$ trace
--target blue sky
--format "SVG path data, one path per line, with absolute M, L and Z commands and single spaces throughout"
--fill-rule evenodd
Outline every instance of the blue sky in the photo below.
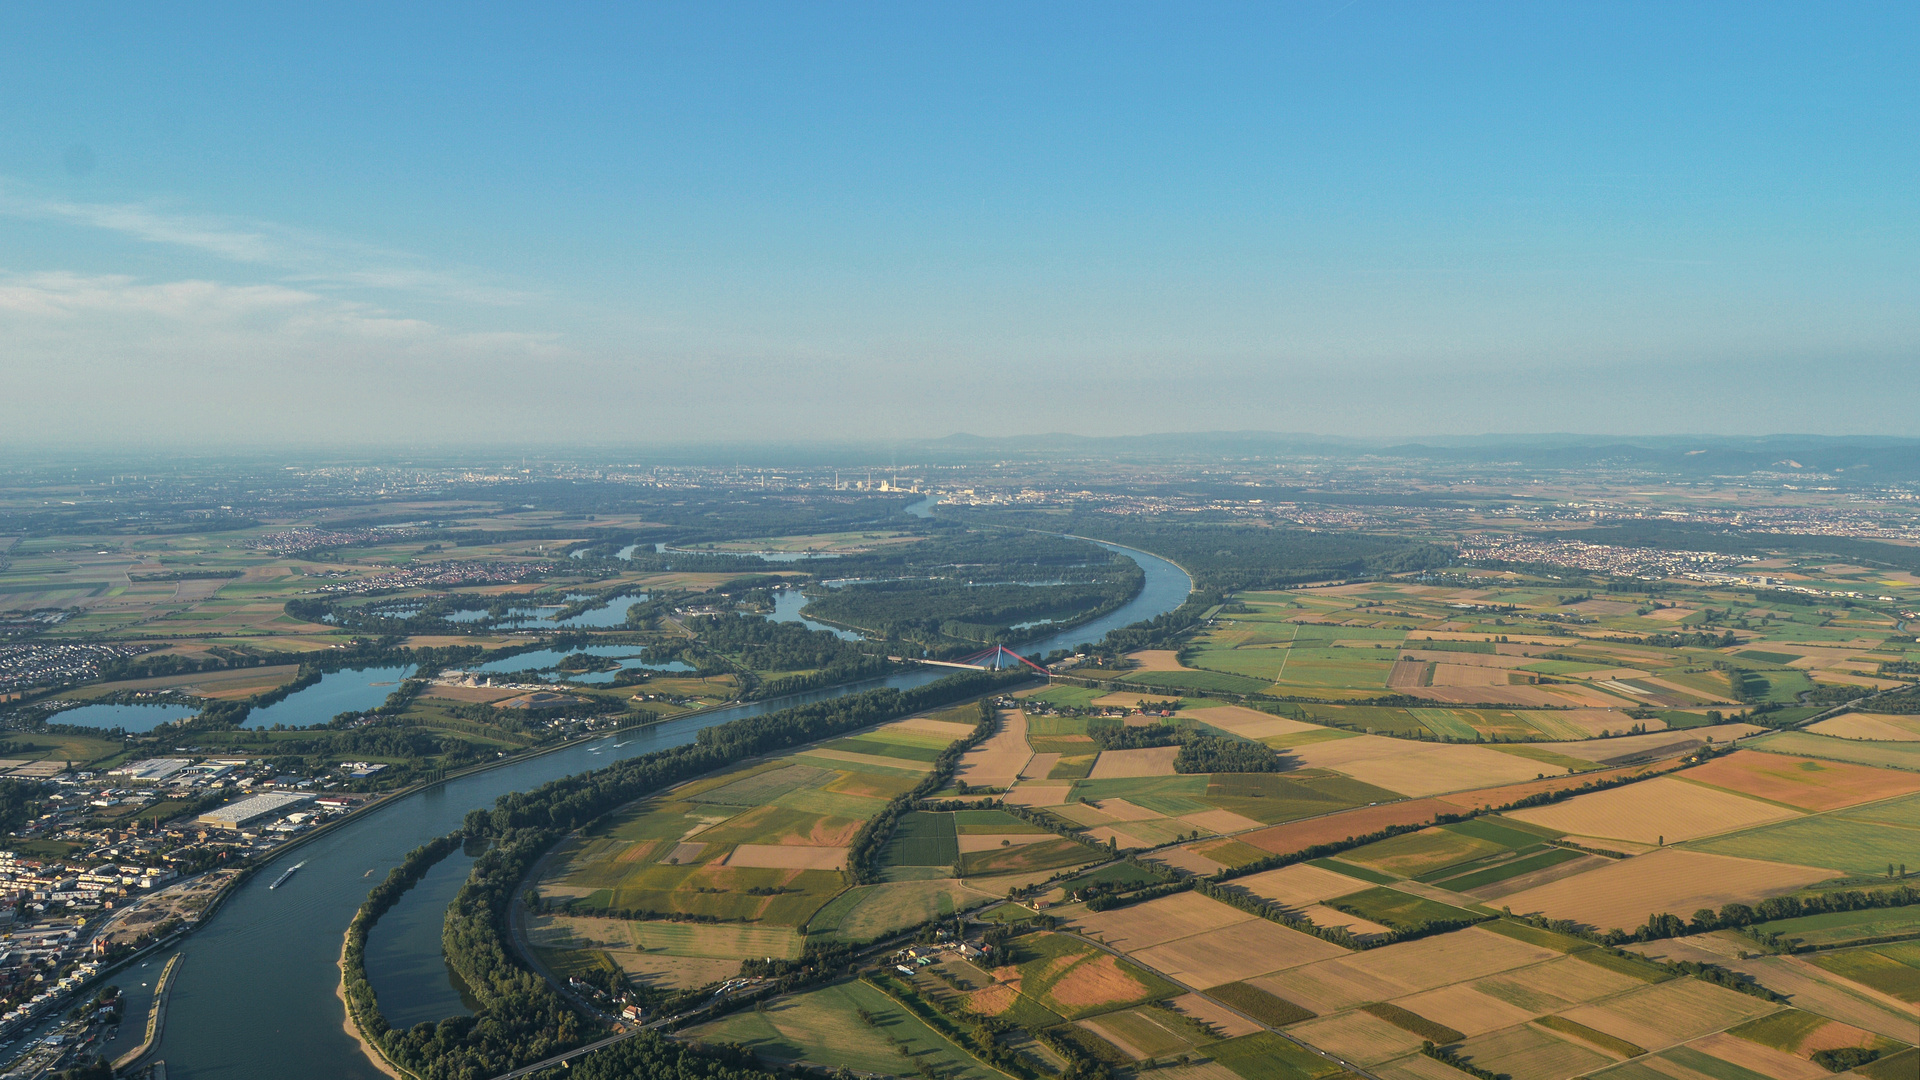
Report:
M 1504 431 L 1920 433 L 1916 15 L 1911 5 L 1401 4 L 1341 0 L 1283 5 L 364 5 L 13 5 L 0 47 L 0 378 L 0 441 L 670 440 L 1239 429 L 1394 435 Z

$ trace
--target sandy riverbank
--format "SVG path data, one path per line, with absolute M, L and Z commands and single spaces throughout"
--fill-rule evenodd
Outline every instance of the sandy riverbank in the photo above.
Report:
M 345 958 L 348 936 L 343 934 L 341 954 L 339 964 L 342 976 L 336 986 L 336 995 L 341 1004 L 343 1012 L 343 1031 L 357 1043 L 366 1059 L 384 1074 L 397 1080 L 415 1080 L 410 1074 L 405 1073 L 389 1062 L 376 1045 L 362 1033 L 348 1004 L 345 988 Z

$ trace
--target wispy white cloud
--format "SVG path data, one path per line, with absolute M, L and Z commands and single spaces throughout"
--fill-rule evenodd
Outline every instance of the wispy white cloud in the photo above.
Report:
M 276 272 L 286 280 L 322 288 L 380 290 L 418 294 L 436 299 L 488 305 L 513 305 L 530 298 L 527 292 L 484 280 L 479 274 L 464 269 L 440 267 L 409 253 L 275 223 L 178 212 L 149 204 L 88 202 L 44 196 L 0 177 L 0 215 L 107 231 L 138 241 L 187 249 L 231 262 Z
M 565 353 L 550 337 L 510 332 L 477 333 L 454 330 L 423 319 L 394 314 L 372 305 L 279 284 L 234 284 L 192 279 L 148 283 L 128 276 L 49 272 L 0 276 L 0 329 L 18 346 L 61 340 L 87 344 L 86 355 L 173 352 L 237 347 L 271 355 L 322 344 L 373 347 L 370 359 L 400 360 L 410 355 L 454 359 L 464 354 L 479 359 L 551 360 Z

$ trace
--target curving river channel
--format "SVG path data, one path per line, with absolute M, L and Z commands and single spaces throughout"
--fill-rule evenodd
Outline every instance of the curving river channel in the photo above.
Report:
M 885 685 L 905 688 L 931 682 L 949 672 L 929 667 L 831 690 L 718 710 L 572 747 L 445 782 L 378 808 L 297 850 L 301 871 L 276 891 L 267 889 L 278 872 L 256 873 L 203 927 L 179 946 L 187 955 L 178 970 L 157 1055 L 175 1080 L 378 1080 L 383 1075 L 369 1063 L 344 1028 L 337 965 L 344 930 L 367 893 L 415 846 L 458 827 L 468 809 L 490 806 L 498 796 L 632 756 L 689 742 L 700 728 L 774 709 Z M 447 873 L 431 875 L 377 925 L 368 950 L 369 977 L 395 1022 L 403 1024 L 466 1011 L 439 957 L 439 916 L 464 878 L 450 866 Z M 1028 654 L 1099 640 L 1110 630 L 1169 611 L 1183 603 L 1192 587 L 1188 575 L 1172 563 L 1146 553 L 1104 545 L 1136 560 L 1146 573 L 1144 588 L 1133 601 L 1100 620 L 1020 646 Z M 115 979 L 130 995 L 128 1016 L 145 1015 L 142 987 L 167 959 L 163 954 Z

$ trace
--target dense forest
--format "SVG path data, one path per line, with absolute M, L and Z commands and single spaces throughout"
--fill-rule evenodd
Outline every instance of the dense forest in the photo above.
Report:
M 1118 608 L 1138 593 L 1143 574 L 1134 566 L 1132 573 L 1119 572 L 1109 582 L 1053 585 L 997 584 L 976 586 L 934 581 L 905 581 L 877 583 L 814 591 L 804 613 L 808 617 L 932 647 L 955 641 L 978 647 L 985 644 L 1010 643 L 1046 632 L 1022 625 L 1033 623 L 1077 624 Z
M 1309 582 L 1442 567 L 1452 562 L 1453 552 L 1445 547 L 1403 538 L 1352 532 L 1330 532 L 1247 523 L 1237 520 L 1208 521 L 1202 514 L 1178 523 L 1100 513 L 1055 514 L 1033 511 L 967 511 L 964 516 L 1040 529 L 1062 531 L 1145 550 L 1174 562 L 1193 575 L 1196 585 L 1225 591 L 1266 588 Z
M 882 645 L 846 641 L 830 631 L 812 630 L 799 623 L 775 622 L 753 615 L 725 614 L 688 621 L 699 642 L 668 644 L 649 648 L 647 658 L 656 661 L 681 658 L 687 653 L 709 652 L 720 654 L 745 670 L 763 673 L 806 673 L 814 685 L 829 685 L 882 674 L 888 669 Z M 762 689 L 794 680 L 770 678 Z

